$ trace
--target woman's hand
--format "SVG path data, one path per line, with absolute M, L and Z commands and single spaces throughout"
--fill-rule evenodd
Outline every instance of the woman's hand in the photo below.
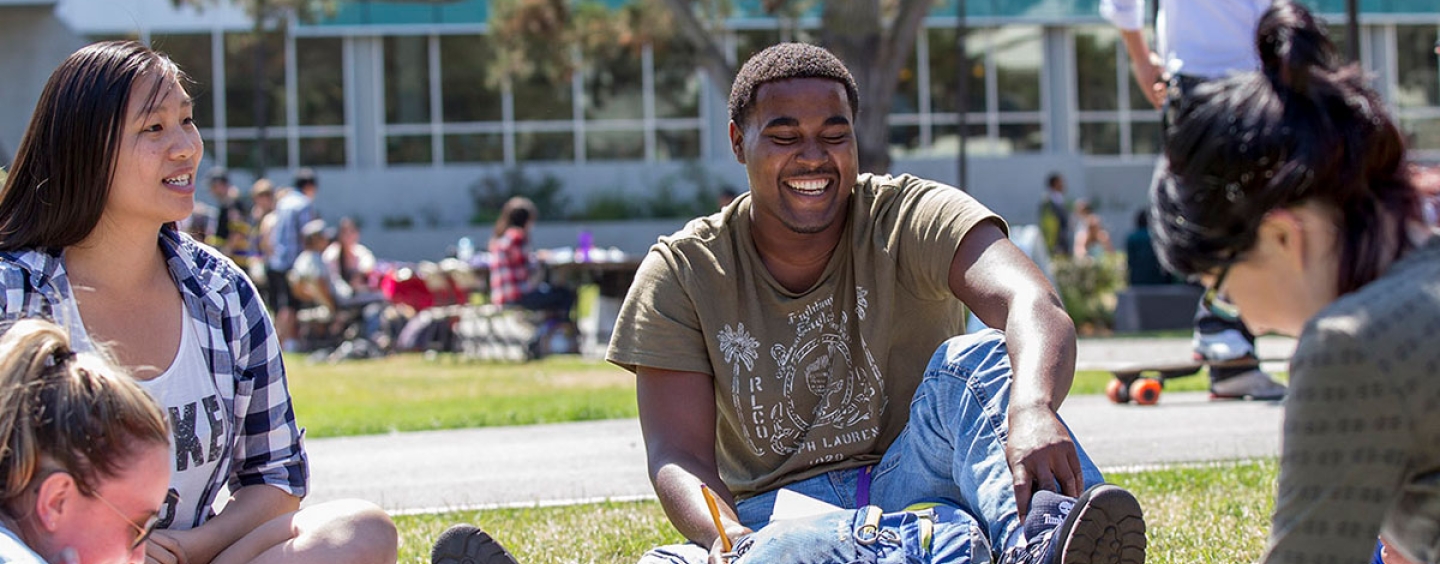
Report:
M 183 532 L 179 531 L 157 530 L 152 533 L 146 545 L 146 564 L 189 564 L 189 560 L 180 540 L 177 535 L 183 536 Z

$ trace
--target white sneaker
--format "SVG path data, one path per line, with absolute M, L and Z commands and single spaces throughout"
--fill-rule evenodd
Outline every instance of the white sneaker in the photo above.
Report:
M 1196 333 L 1191 341 L 1197 360 L 1204 360 L 1213 362 L 1233 360 L 1248 356 L 1255 356 L 1253 346 L 1240 331 L 1233 329 L 1226 329 L 1220 332 L 1210 333 Z
M 1283 399 L 1287 391 L 1286 387 L 1258 368 L 1210 384 L 1211 399 L 1240 399 L 1266 401 Z

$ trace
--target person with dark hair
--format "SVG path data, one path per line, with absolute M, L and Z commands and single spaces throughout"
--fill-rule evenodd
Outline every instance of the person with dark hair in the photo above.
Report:
M 528 249 L 529 235 L 538 215 L 535 205 L 527 198 L 516 196 L 507 201 L 503 208 L 488 247 L 492 257 L 490 268 L 490 300 L 497 305 L 515 304 L 531 310 L 557 312 L 568 316 L 575 299 L 574 291 L 560 286 L 553 286 L 543 279 L 543 270 L 534 265 L 541 257 L 532 255 Z
M 1073 230 L 1071 226 L 1070 210 L 1064 194 L 1065 190 L 1064 178 L 1058 173 L 1050 173 L 1046 180 L 1046 194 L 1040 205 L 1039 214 L 1039 226 L 1051 258 L 1069 257 L 1072 252 L 1072 244 Z
M 1006 238 L 1006 223 L 962 191 L 917 177 L 859 174 L 855 131 L 856 85 L 844 63 L 824 48 L 789 42 L 765 49 L 743 64 L 731 93 L 729 133 L 733 154 L 746 169 L 750 189 L 722 211 L 696 220 L 651 247 L 623 304 L 606 359 L 637 374 L 637 398 L 652 482 L 671 522 L 692 544 L 660 547 L 644 555 L 641 562 L 875 562 L 905 553 L 914 562 L 1144 562 L 1144 521 L 1138 501 L 1123 489 L 1107 484 L 1056 414 L 1074 376 L 1075 329 L 1043 273 Z M 816 517 L 785 519 L 791 493 L 816 498 L 839 509 Z M 962 335 L 964 304 L 997 331 Z M 719 496 L 712 507 L 702 484 Z
M 1205 303 L 1224 316 L 1240 313 L 1259 327 L 1299 337 L 1290 368 L 1290 393 L 1286 401 L 1278 495 L 1264 563 L 1367 562 L 1379 534 L 1389 549 L 1414 562 L 1440 562 L 1440 378 L 1440 349 L 1431 345 L 1440 323 L 1440 231 L 1422 220 L 1420 198 L 1401 133 L 1357 65 L 1341 66 L 1323 27 L 1301 4 L 1280 0 L 1261 19 L 1255 40 L 1263 69 L 1197 87 L 1193 103 L 1183 109 L 1166 145 L 1168 165 L 1152 188 L 1152 223 L 1158 255 L 1170 269 L 1197 278 L 1207 286 Z
M 266 280 L 287 280 L 297 258 L 303 250 L 304 242 L 302 231 L 305 225 L 320 218 L 313 204 L 319 187 L 314 171 L 303 167 L 295 175 L 295 190 L 281 195 L 273 212 L 273 224 L 266 230 Z M 288 283 L 267 284 L 266 305 L 274 312 L 278 339 L 286 351 L 296 351 L 299 347 L 295 300 Z
M 0 329 L 0 452 L 0 562 L 15 564 L 125 564 L 144 560 L 146 540 L 165 508 L 170 470 L 169 426 L 159 405 L 129 377 L 97 354 L 74 352 L 64 329 L 46 321 L 26 318 Z
M 1175 276 L 1164 269 L 1155 252 L 1149 227 L 1149 213 L 1147 208 L 1135 212 L 1134 228 L 1125 241 L 1127 270 L 1127 281 L 1130 286 L 1161 285 L 1173 284 L 1178 282 Z
M 339 501 L 299 507 L 308 489 L 308 462 L 286 384 L 285 370 L 272 324 L 249 280 L 230 260 L 174 228 L 174 222 L 191 213 L 203 147 L 181 71 L 171 60 L 132 40 L 90 44 L 69 56 L 49 77 L 20 147 L 13 172 L 0 192 L 0 319 L 48 317 L 66 328 L 76 351 L 103 351 L 174 415 L 171 424 L 174 470 L 170 485 L 176 501 L 165 506 L 158 529 L 144 545 L 145 557 L 160 562 L 337 562 L 394 564 L 398 539 L 392 522 L 380 508 L 362 501 Z M 230 498 L 217 515 L 213 505 L 226 489 Z
M 1143 31 L 1147 0 L 1101 0 L 1100 12 L 1119 28 L 1131 62 L 1132 75 L 1152 105 L 1161 110 L 1162 129 L 1174 124 L 1175 118 L 1191 100 L 1194 89 L 1205 82 L 1225 77 L 1232 73 L 1257 70 L 1260 63 L 1252 46 L 1256 24 L 1272 0 L 1212 0 L 1201 2 L 1182 0 L 1150 0 L 1155 7 L 1156 47 L 1152 51 L 1145 41 Z M 1284 397 L 1285 387 L 1261 369 L 1254 336 L 1242 319 L 1215 315 L 1198 303 L 1194 320 L 1193 353 L 1196 360 L 1224 362 L 1225 366 L 1212 366 L 1208 369 L 1211 397 L 1217 399 L 1277 400 Z M 1157 163 L 1157 174 L 1165 165 Z

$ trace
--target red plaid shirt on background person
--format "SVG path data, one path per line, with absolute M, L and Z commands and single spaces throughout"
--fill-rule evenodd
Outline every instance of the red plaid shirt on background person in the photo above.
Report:
M 492 239 L 489 246 L 492 255 L 490 269 L 490 299 L 493 304 L 502 305 L 516 301 L 528 290 L 532 267 L 529 257 L 525 250 L 527 240 L 525 229 L 518 227 L 510 227 L 498 238 Z

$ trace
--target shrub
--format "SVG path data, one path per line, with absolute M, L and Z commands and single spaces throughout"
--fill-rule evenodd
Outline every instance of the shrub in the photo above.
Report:
M 1124 255 L 1117 253 L 1107 253 L 1102 258 L 1059 259 L 1052 263 L 1055 282 L 1066 310 L 1082 334 L 1092 334 L 1112 329 L 1116 299 L 1114 294 L 1121 288 L 1126 277 Z
M 567 211 L 568 201 L 563 194 L 563 185 L 557 177 L 547 173 L 537 180 L 533 179 L 518 166 L 496 175 L 483 177 L 469 187 L 473 208 L 470 224 L 475 225 L 493 224 L 506 200 L 516 196 L 526 197 L 534 203 L 541 218 L 564 219 L 569 217 Z

